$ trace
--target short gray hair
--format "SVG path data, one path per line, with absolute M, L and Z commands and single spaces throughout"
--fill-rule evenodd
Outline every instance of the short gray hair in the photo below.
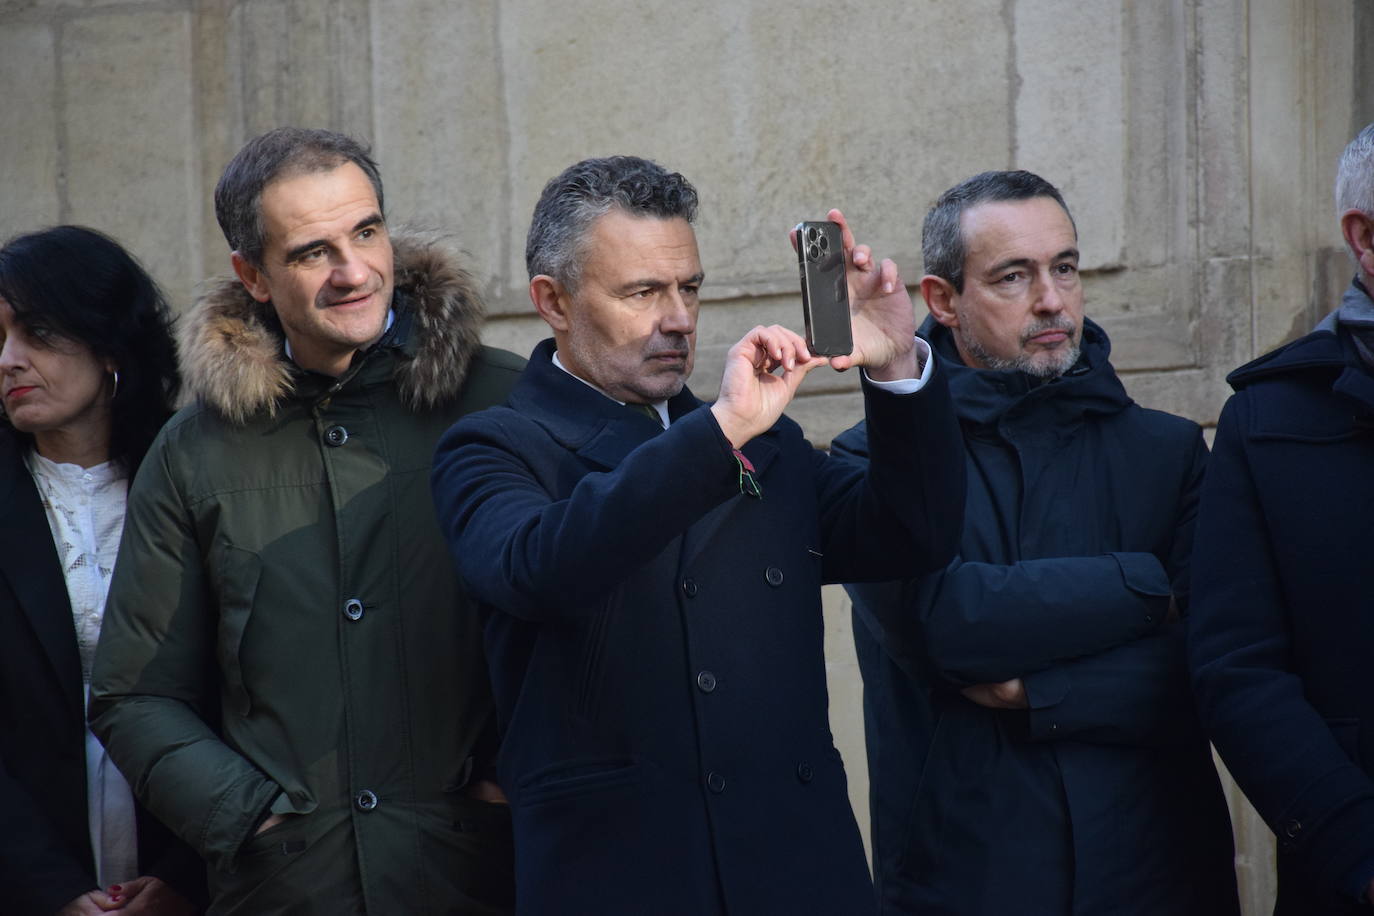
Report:
M 925 216 L 922 232 L 922 250 L 925 273 L 939 277 L 950 283 L 956 291 L 962 293 L 967 246 L 960 222 L 965 211 L 983 203 L 1026 200 L 1038 197 L 1047 197 L 1055 200 L 1068 216 L 1076 234 L 1076 224 L 1061 194 L 1054 185 L 1028 170 L 987 171 L 967 179 L 944 192 Z
M 696 190 L 687 179 L 677 172 L 670 172 L 652 161 L 630 155 L 581 160 L 547 183 L 535 208 L 526 243 L 526 263 L 529 276 L 548 275 L 571 290 L 576 288 L 581 275 L 584 236 L 594 220 L 616 207 L 630 214 L 666 219 L 681 218 L 691 223 L 695 217 L 698 200 Z
M 1367 126 L 1348 144 L 1340 158 L 1335 185 L 1335 201 L 1338 214 L 1354 209 L 1374 217 L 1374 124 Z
M 267 185 L 280 178 L 330 171 L 350 161 L 362 170 L 372 184 L 380 211 L 384 206 L 382 182 L 377 164 L 364 144 L 344 134 L 330 130 L 281 127 L 258 136 L 248 142 L 230 161 L 216 186 L 214 197 L 216 217 L 231 250 L 239 252 L 250 264 L 260 269 L 266 241 L 261 212 L 261 196 Z

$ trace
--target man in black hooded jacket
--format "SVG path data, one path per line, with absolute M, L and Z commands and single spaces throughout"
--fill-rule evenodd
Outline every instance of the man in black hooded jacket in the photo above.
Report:
M 1235 914 L 1238 908 L 1228 812 L 1189 694 L 1180 616 L 1186 609 L 1193 520 L 1207 451 L 1196 423 L 1133 404 L 1108 360 L 1110 346 L 1103 329 L 1084 319 L 1076 228 L 1058 190 L 1029 172 L 987 172 L 944 193 L 924 221 L 922 294 L 931 313 L 921 332 L 945 360 L 965 442 L 968 489 L 960 553 L 946 569 L 904 582 L 848 587 L 855 602 L 855 636 L 865 683 L 875 878 L 884 914 Z M 835 451 L 862 457 L 867 445 L 861 425 L 836 440 Z

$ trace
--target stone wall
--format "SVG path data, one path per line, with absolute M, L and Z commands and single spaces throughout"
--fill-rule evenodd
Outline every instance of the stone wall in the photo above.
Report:
M 469 254 L 492 306 L 488 340 L 524 353 L 543 333 L 526 300 L 522 255 L 527 218 L 542 182 L 579 157 L 631 151 L 686 173 L 703 192 L 698 233 L 707 274 L 695 391 L 712 395 L 725 348 L 754 322 L 797 323 L 799 307 L 786 227 L 839 205 L 878 252 L 895 256 L 909 285 L 919 279 L 919 219 L 936 193 L 982 168 L 1029 167 L 1060 184 L 1080 226 L 1089 311 L 1114 337 L 1114 360 L 1137 400 L 1212 424 L 1225 397 L 1225 372 L 1312 325 L 1349 279 L 1329 194 L 1335 158 L 1353 132 L 1374 117 L 1374 58 L 1374 12 L 1364 3 L 1333 0 L 988 0 L 887 2 L 602 0 L 596 4 L 479 0 L 0 0 L 0 236 L 56 222 L 84 222 L 112 233 L 138 253 L 181 305 L 205 275 L 228 267 L 209 201 L 213 183 L 230 155 L 251 135 L 284 122 L 333 127 L 370 138 L 384 168 L 390 217 L 447 230 Z M 851 771 L 857 812 L 866 821 L 858 681 L 842 593 L 828 594 L 833 720 Z M 820 444 L 853 421 L 859 408 L 852 375 L 813 374 L 792 412 Z M 1259 914 L 1272 891 L 1267 831 L 1236 798 L 1248 910 Z

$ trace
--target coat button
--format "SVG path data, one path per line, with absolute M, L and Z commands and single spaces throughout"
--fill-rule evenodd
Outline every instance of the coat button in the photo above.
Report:
M 343 610 L 344 614 L 349 620 L 354 621 L 361 619 L 364 613 L 364 604 L 357 598 L 350 598 L 344 604 Z
M 1284 829 L 1286 834 L 1289 838 L 1296 838 L 1302 830 L 1302 826 L 1301 822 L 1295 819 L 1290 821 L 1286 824 Z
M 698 586 L 694 579 L 689 577 L 683 579 L 681 586 L 683 593 L 689 598 L 695 597 L 699 591 Z
M 338 425 L 328 427 L 324 434 L 324 439 L 327 445 L 331 447 L 338 447 L 344 445 L 348 438 L 348 433 L 345 427 Z
M 770 586 L 777 587 L 783 583 L 784 578 L 782 570 L 776 567 L 768 567 L 765 573 L 765 578 Z
M 368 812 L 374 810 L 379 803 L 378 797 L 373 791 L 364 789 L 355 796 L 354 802 L 357 809 L 364 812 Z
M 796 774 L 799 781 L 804 784 L 811 782 L 814 776 L 814 771 L 809 763 L 803 762 L 798 764 L 796 770 Z
M 707 784 L 708 788 L 712 793 L 719 794 L 724 791 L 726 784 L 726 780 L 723 775 L 714 771 L 707 773 Z
M 698 673 L 696 680 L 697 685 L 701 691 L 708 694 L 714 691 L 717 685 L 717 680 L 715 675 L 709 670 L 704 670 Z

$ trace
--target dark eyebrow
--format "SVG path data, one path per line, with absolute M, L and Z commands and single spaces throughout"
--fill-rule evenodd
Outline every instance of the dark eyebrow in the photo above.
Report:
M 1016 258 L 1000 262 L 987 270 L 989 276 L 1002 273 L 1013 268 L 1027 269 L 1034 266 L 1035 260 L 1028 258 Z M 1077 248 L 1068 248 L 1058 253 L 1051 258 L 1049 263 L 1057 263 L 1069 259 L 1077 261 L 1080 255 Z
M 640 289 L 660 289 L 670 284 L 660 279 L 650 278 L 644 278 L 625 283 L 619 288 L 618 293 L 627 294 Z M 677 285 L 701 285 L 704 279 L 704 272 L 698 272 Z
M 1033 266 L 1033 260 L 1028 258 L 1017 258 L 1015 259 L 1009 259 L 998 263 L 989 268 L 986 273 L 990 276 L 1003 273 L 1013 268 L 1020 268 L 1024 269 Z
M 290 263 L 298 259 L 308 252 L 327 243 L 325 239 L 315 239 L 296 246 L 287 251 L 285 255 L 285 262 Z M 352 234 L 355 234 L 363 229 L 384 224 L 384 219 L 380 213 L 375 212 L 360 220 L 352 229 Z

